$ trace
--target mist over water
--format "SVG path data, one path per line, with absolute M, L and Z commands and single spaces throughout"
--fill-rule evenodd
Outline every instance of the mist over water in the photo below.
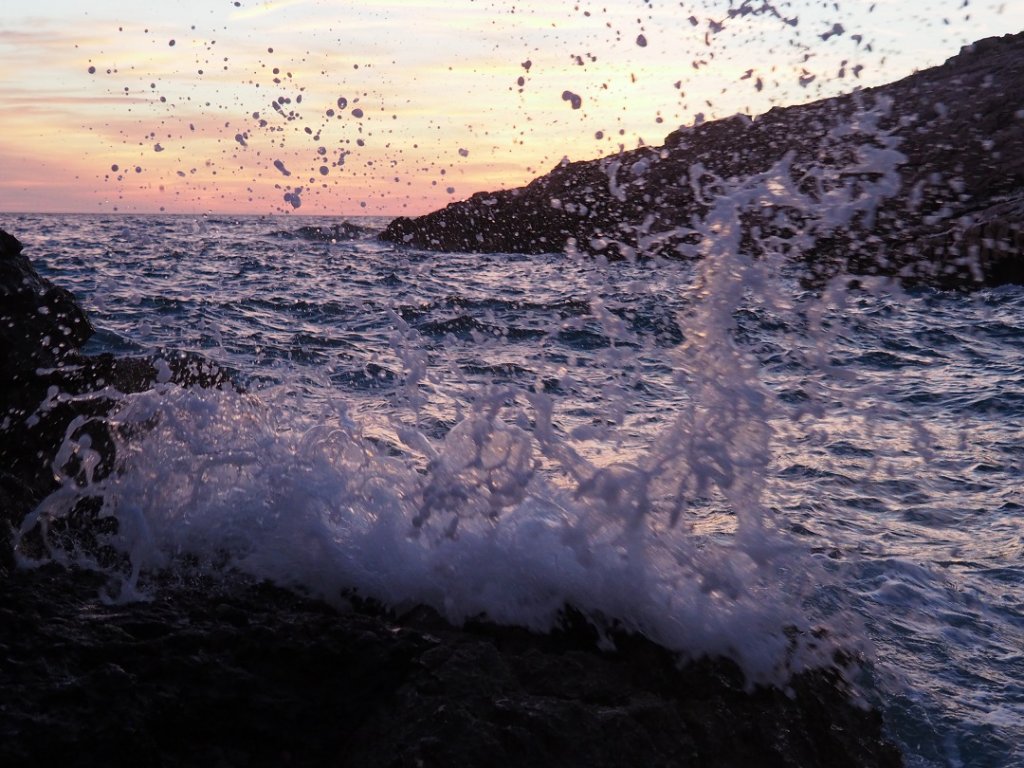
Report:
M 908 293 L 883 283 L 809 291 L 772 260 L 751 261 L 723 237 L 706 262 L 615 262 L 566 255 L 430 254 L 383 244 L 372 237 L 385 220 L 358 220 L 367 231 L 331 242 L 304 228 L 338 223 L 311 219 L 20 216 L 3 223 L 21 234 L 42 273 L 79 295 L 98 329 L 90 351 L 193 350 L 231 368 L 246 392 L 186 390 L 167 384 L 128 399 L 114 421 L 146 428 L 123 447 L 117 473 L 81 488 L 71 479 L 32 518 L 57 519 L 83 494 L 99 494 L 120 528 L 108 541 L 109 600 L 146 599 L 160 580 L 241 570 L 340 602 L 352 592 L 397 606 L 428 602 L 456 621 L 478 615 L 544 630 L 571 603 L 596 621 L 634 628 L 686 655 L 725 654 L 737 659 L 753 681 L 780 681 L 800 666 L 827 663 L 834 645 L 862 654 L 873 681 L 864 694 L 881 706 L 911 765 L 1012 765 L 1022 736 L 1021 466 L 1023 290 L 1006 288 L 965 295 L 924 290 Z M 71 548 L 50 553 L 63 561 L 96 558 Z M 87 457 L 88 444 L 65 446 Z

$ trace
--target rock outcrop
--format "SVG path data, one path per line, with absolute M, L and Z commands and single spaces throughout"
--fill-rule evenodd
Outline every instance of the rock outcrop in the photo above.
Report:
M 1024 33 L 978 41 L 940 66 L 921 71 L 895 83 L 805 105 L 774 109 L 752 120 L 739 116 L 672 132 L 661 147 L 642 148 L 599 160 L 565 163 L 523 188 L 477 195 L 416 219 L 398 218 L 381 234 L 384 239 L 434 251 L 553 253 L 567 248 L 619 258 L 635 256 L 700 257 L 700 238 L 691 224 L 706 215 L 717 194 L 768 173 L 802 197 L 804 205 L 792 205 L 767 193 L 749 199 L 741 215 L 746 234 L 745 246 L 755 253 L 764 247 L 788 249 L 820 277 L 842 272 L 889 275 L 945 287 L 965 287 L 1024 281 L 1024 216 Z M 813 242 L 798 242 L 796 233 L 813 235 Z
M 398 616 L 358 608 L 344 613 L 265 584 L 168 586 L 151 602 L 106 606 L 95 600 L 102 578 L 50 568 L 15 572 L 0 584 L 0 681 L 6 702 L 0 709 L 0 762 L 7 766 L 56 765 L 79 767 L 120 765 L 377 766 L 691 766 L 743 768 L 868 768 L 901 766 L 900 754 L 883 738 L 879 713 L 851 704 L 842 682 L 834 673 L 805 673 L 794 679 L 790 694 L 772 687 L 746 691 L 739 670 L 727 661 L 706 659 L 681 668 L 670 653 L 638 637 L 619 637 L 617 651 L 598 651 L 585 628 L 574 627 L 546 636 L 480 623 L 456 629 L 425 608 Z
M 38 275 L 22 252 L 22 245 L 16 238 L 0 229 L 0 574 L 11 565 L 10 531 L 32 507 L 56 487 L 58 471 L 72 477 L 80 471 L 75 453 L 64 467 L 54 467 L 54 460 L 66 438 L 80 441 L 84 435 L 101 460 L 92 470 L 98 479 L 111 470 L 114 460 L 114 444 L 105 418 L 122 394 L 148 390 L 158 381 L 171 381 L 184 385 L 220 386 L 229 380 L 224 370 L 197 356 L 174 353 L 152 357 L 118 358 L 110 354 L 86 355 L 80 349 L 93 333 L 92 325 L 71 294 Z

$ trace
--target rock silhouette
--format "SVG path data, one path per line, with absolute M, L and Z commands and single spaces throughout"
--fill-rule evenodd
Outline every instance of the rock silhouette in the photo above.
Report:
M 977 41 L 940 66 L 920 71 L 898 82 L 800 106 L 776 108 L 752 120 L 741 115 L 669 133 L 662 147 L 645 147 L 598 160 L 564 163 L 522 188 L 478 194 L 416 219 L 396 218 L 381 235 L 386 240 L 435 251 L 542 253 L 569 249 L 616 259 L 640 256 L 699 258 L 700 240 L 689 227 L 693 217 L 705 217 L 718 190 L 772 172 L 811 202 L 850 214 L 821 222 L 776 200 L 752 199 L 740 214 L 745 230 L 744 247 L 755 254 L 764 246 L 783 249 L 818 279 L 840 274 L 897 276 L 906 282 L 960 288 L 1024 282 L 1024 33 Z M 879 169 L 881 159 L 894 164 L 899 178 L 888 189 Z M 801 242 L 796 235 L 814 234 L 814 243 Z

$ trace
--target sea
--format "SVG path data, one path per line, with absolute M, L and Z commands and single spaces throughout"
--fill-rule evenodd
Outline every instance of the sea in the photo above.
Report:
M 160 374 L 152 391 L 125 396 L 111 418 L 127 434 L 115 472 L 80 489 L 70 481 L 33 512 L 34 521 L 66 515 L 78 493 L 98 494 L 119 525 L 106 544 L 125 555 L 116 566 L 84 550 L 51 551 L 46 558 L 110 571 L 101 600 L 127 602 L 150 599 L 168 573 L 246 574 L 342 605 L 355 594 L 398 607 L 426 603 L 456 623 L 476 616 L 544 631 L 572 604 L 601 628 L 622 627 L 643 633 L 686 658 L 715 653 L 736 659 L 752 683 L 784 684 L 795 670 L 832 662 L 836 648 L 859 660 L 850 675 L 861 700 L 879 709 L 908 766 L 1024 766 L 1024 286 L 962 292 L 903 287 L 881 278 L 810 283 L 784 259 L 748 258 L 720 227 L 707 231 L 705 258 L 611 260 L 572 251 L 538 255 L 427 252 L 378 240 L 387 218 L 190 215 L 6 215 L 0 225 L 20 239 L 38 272 L 77 295 L 97 330 L 84 351 L 157 357 L 196 352 L 230 371 L 235 387 L 182 389 Z M 87 457 L 89 444 L 64 446 Z

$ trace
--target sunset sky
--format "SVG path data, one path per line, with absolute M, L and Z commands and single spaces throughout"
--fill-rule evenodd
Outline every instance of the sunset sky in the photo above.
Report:
M 423 213 L 480 190 L 523 185 L 565 157 L 585 159 L 663 140 L 666 134 L 702 114 L 708 119 L 806 101 L 892 80 L 943 61 L 969 41 L 1024 30 L 1024 3 L 935 0 L 924 7 L 901 0 L 810 2 L 614 0 L 587 2 L 472 0 L 173 0 L 158 4 L 108 0 L 5 0 L 0 22 L 0 211 L 359 214 Z

